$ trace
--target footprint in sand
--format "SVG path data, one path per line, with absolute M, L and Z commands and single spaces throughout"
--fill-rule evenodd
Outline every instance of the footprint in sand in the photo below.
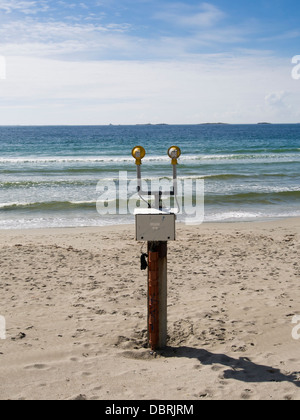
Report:
M 44 370 L 48 369 L 47 370 L 51 369 L 51 367 L 45 364 L 35 364 L 33 365 L 29 365 L 24 367 L 24 369 L 31 370 Z

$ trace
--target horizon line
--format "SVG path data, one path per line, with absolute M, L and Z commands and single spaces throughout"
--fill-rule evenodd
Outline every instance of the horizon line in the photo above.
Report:
M 118 123 L 96 124 L 0 124 L 0 127 L 105 127 L 116 126 L 114 127 L 123 126 L 190 126 L 211 125 L 232 125 L 230 126 L 239 125 L 299 125 L 300 122 L 289 123 L 277 122 L 276 123 L 270 122 L 245 123 L 237 123 L 215 122 L 204 122 L 202 123 L 140 123 L 122 124 Z

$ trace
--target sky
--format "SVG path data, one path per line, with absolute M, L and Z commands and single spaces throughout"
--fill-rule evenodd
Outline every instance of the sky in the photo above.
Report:
M 0 125 L 138 124 L 145 123 L 196 124 L 205 122 L 252 123 L 266 121 L 274 123 L 300 123 L 300 0 L 221 0 L 205 1 L 187 0 L 183 1 L 161 0 L 90 0 L 86 1 L 28 0 L 0 0 Z

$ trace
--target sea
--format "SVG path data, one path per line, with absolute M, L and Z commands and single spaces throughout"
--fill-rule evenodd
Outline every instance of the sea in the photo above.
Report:
M 138 145 L 145 147 L 146 155 L 142 163 L 142 179 L 146 186 L 151 182 L 172 182 L 172 165 L 167 153 L 170 146 L 178 145 L 182 152 L 177 165 L 178 184 L 191 186 L 183 191 L 190 196 L 190 210 L 197 205 L 197 198 L 193 197 L 198 185 L 203 185 L 204 214 L 202 222 L 228 222 L 272 220 L 300 216 L 300 124 L 286 125 L 271 124 L 241 125 L 213 124 L 185 125 L 148 124 L 129 126 L 0 126 L 0 229 L 19 229 L 53 227 L 103 226 L 134 223 L 133 211 L 124 211 L 125 190 L 127 185 L 131 185 L 130 200 L 135 199 L 136 165 L 131 153 L 133 148 Z M 185 220 L 178 214 L 179 222 Z M 122 184 L 122 192 L 117 190 Z M 123 202 L 121 207 L 121 194 Z

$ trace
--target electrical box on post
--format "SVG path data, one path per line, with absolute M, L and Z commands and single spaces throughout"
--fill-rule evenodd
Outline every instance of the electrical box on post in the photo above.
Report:
M 166 214 L 163 213 L 159 214 L 136 214 L 136 241 L 175 241 L 175 226 L 176 214 Z

